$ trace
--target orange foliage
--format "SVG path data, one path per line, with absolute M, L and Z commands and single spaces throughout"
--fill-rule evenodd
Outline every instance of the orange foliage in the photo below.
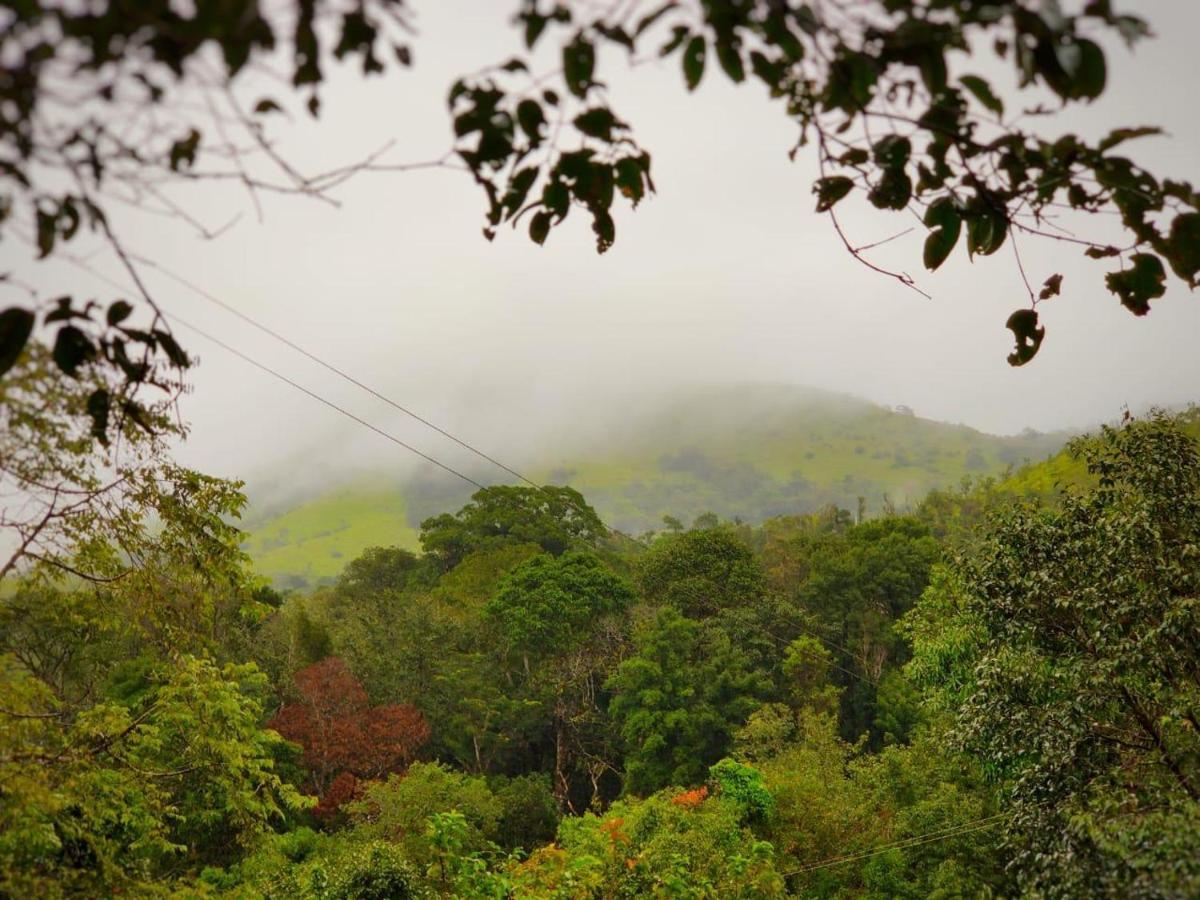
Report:
M 353 794 L 359 779 L 377 778 L 387 773 L 405 770 L 430 735 L 430 727 L 416 708 L 406 705 L 371 706 L 366 692 L 341 659 L 332 656 L 297 672 L 294 679 L 301 700 L 283 706 L 268 725 L 284 737 L 301 745 L 303 752 L 302 762 L 313 776 L 313 786 L 322 801 L 317 814 L 330 815 Z
M 697 807 L 708 797 L 709 793 L 707 786 L 703 786 L 693 790 L 680 793 L 671 799 L 672 803 L 678 806 L 689 809 L 693 809 Z

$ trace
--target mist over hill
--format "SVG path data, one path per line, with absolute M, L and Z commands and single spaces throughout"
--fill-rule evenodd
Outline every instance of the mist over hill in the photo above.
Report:
M 664 514 L 689 522 L 704 512 L 755 523 L 771 516 L 808 512 L 830 503 L 856 510 L 861 499 L 868 514 L 918 501 L 931 488 L 955 484 L 968 476 L 992 475 L 1054 455 L 1069 436 L 1064 432 L 995 436 L 965 426 L 923 419 L 904 407 L 888 408 L 849 396 L 792 386 L 759 385 L 696 388 L 632 400 L 620 414 L 577 409 L 570 420 L 530 438 L 530 447 L 520 456 L 501 459 L 539 483 L 569 484 L 582 492 L 610 526 L 636 534 L 661 527 Z M 253 489 L 246 547 L 260 570 L 279 585 L 306 589 L 332 578 L 364 548 L 378 544 L 416 548 L 419 523 L 428 516 L 458 508 L 469 498 L 472 487 L 431 466 L 407 472 L 385 467 L 358 473 L 299 496 L 258 498 Z M 480 461 L 466 472 L 484 484 L 514 481 L 507 473 Z

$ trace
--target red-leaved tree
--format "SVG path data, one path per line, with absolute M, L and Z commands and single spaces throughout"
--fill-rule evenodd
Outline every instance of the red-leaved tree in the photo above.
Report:
M 330 657 L 296 672 L 294 680 L 300 700 L 285 704 L 268 725 L 303 748 L 302 762 L 311 774 L 313 789 L 322 801 L 316 810 L 318 815 L 332 815 L 340 805 L 354 795 L 359 780 L 375 778 L 406 769 L 430 735 L 430 728 L 421 713 L 409 704 L 372 706 L 364 689 L 340 658 Z

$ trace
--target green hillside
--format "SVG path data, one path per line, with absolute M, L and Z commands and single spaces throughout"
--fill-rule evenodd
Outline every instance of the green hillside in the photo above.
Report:
M 915 502 L 933 487 L 955 485 L 967 476 L 998 475 L 1011 468 L 1045 459 L 1061 449 L 1065 434 L 995 437 L 964 426 L 937 422 L 836 394 L 785 387 L 758 386 L 695 391 L 628 413 L 603 439 L 581 442 L 529 467 L 530 476 L 547 483 L 567 483 L 580 490 L 611 526 L 636 533 L 661 526 L 662 515 L 671 514 L 686 522 L 705 512 L 751 521 L 812 510 L 831 502 L 853 510 L 862 496 L 869 511 L 878 511 L 889 501 L 899 508 Z M 368 546 L 383 544 L 416 547 L 416 529 L 423 517 L 458 507 L 470 493 L 458 485 L 428 478 L 395 487 L 382 475 L 375 487 L 369 479 L 328 491 L 252 528 L 246 547 L 260 570 L 280 585 L 311 586 L 334 577 L 343 565 Z
M 251 528 L 244 548 L 252 557 L 258 570 L 280 587 L 309 587 L 336 576 L 344 565 L 368 547 L 376 544 L 417 547 L 417 532 L 408 518 L 404 494 L 400 490 L 374 487 L 371 482 L 359 482 L 322 495 Z

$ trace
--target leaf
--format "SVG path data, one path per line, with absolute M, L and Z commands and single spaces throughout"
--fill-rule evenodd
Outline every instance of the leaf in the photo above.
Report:
M 0 376 L 4 375 L 16 363 L 30 336 L 35 323 L 35 314 L 20 307 L 11 307 L 0 313 Z
M 40 259 L 48 256 L 53 249 L 57 235 L 56 216 L 38 207 L 36 211 L 37 235 L 37 243 Z
M 263 98 L 256 103 L 253 109 L 254 113 L 261 115 L 276 112 L 282 112 L 282 108 L 274 99 L 268 98 Z
M 883 172 L 879 180 L 868 193 L 868 198 L 873 205 L 881 209 L 901 210 L 906 207 L 912 195 L 912 184 L 911 179 L 902 168 L 886 168 Z
M 635 38 L 639 36 L 652 26 L 665 14 L 677 6 L 676 0 L 670 0 L 644 16 L 640 19 L 635 27 L 634 34 Z
M 637 158 L 627 157 L 619 160 L 615 167 L 615 182 L 618 189 L 632 204 L 635 209 L 640 201 L 644 197 L 645 189 L 643 178 L 643 165 Z
M 954 200 L 948 197 L 943 197 L 931 204 L 924 217 L 924 225 L 935 229 L 927 236 L 924 247 L 924 265 L 931 271 L 935 271 L 948 257 L 956 245 L 960 235 L 962 219 Z
M 86 403 L 86 410 L 92 421 L 92 436 L 103 445 L 107 445 L 108 441 L 107 436 L 111 398 L 107 390 L 100 388 L 92 392 L 88 397 Z
M 1110 291 L 1119 297 L 1123 305 L 1136 315 L 1144 315 L 1150 311 L 1149 301 L 1162 296 L 1165 292 L 1165 270 L 1159 257 L 1153 254 L 1139 253 L 1131 257 L 1132 267 L 1119 272 L 1109 273 L 1106 277 L 1106 283 Z
M 1188 282 L 1190 286 L 1196 287 L 1200 270 L 1200 213 L 1191 212 L 1177 215 L 1173 222 L 1166 242 L 1168 262 L 1179 277 Z
M 744 64 L 738 47 L 731 41 L 718 40 L 715 44 L 715 48 L 718 60 L 723 69 L 731 80 L 738 84 L 745 80 L 745 71 Z
M 1080 58 L 1077 70 L 1073 76 L 1073 96 L 1093 101 L 1102 94 L 1106 85 L 1107 72 L 1105 57 L 1101 48 L 1091 40 L 1081 39 L 1076 42 L 1080 50 Z
M 1015 351 L 1007 357 L 1008 363 L 1015 367 L 1022 366 L 1035 357 L 1045 336 L 1045 328 L 1038 325 L 1038 313 L 1031 309 L 1019 309 L 1010 316 L 1006 323 L 1006 327 L 1013 332 L 1016 343 Z
M 1047 278 L 1039 295 L 1039 300 L 1046 300 L 1052 297 L 1059 295 L 1063 278 L 1063 274 L 1054 274 Z
M 989 82 L 979 76 L 971 75 L 964 75 L 959 80 L 984 107 L 998 116 L 1003 116 L 1004 108 L 1002 101 L 994 93 Z
M 1085 250 L 1085 255 L 1094 259 L 1098 259 L 1119 256 L 1121 251 L 1116 247 L 1110 245 L 1105 247 L 1099 247 L 1095 246 L 1089 247 Z
M 684 26 L 678 25 L 673 27 L 672 32 L 672 37 L 660 48 L 659 53 L 660 57 L 665 57 L 669 55 L 679 48 L 688 37 L 690 31 Z
M 530 238 L 539 246 L 544 244 L 549 232 L 551 221 L 551 213 L 544 211 L 540 211 L 531 218 L 529 229 Z
M 114 327 L 118 325 L 127 318 L 132 312 L 133 307 L 129 302 L 122 300 L 116 300 L 108 309 L 106 318 L 109 325 Z
M 615 240 L 615 224 L 610 214 L 605 210 L 594 210 L 593 215 L 593 231 L 597 238 L 597 252 L 603 254 L 611 247 Z
M 157 339 L 159 345 L 170 361 L 177 368 L 183 369 L 190 367 L 190 361 L 187 355 L 169 332 L 162 330 L 156 330 L 152 333 Z
M 707 48 L 706 39 L 698 34 L 689 40 L 683 52 L 682 65 L 685 81 L 689 91 L 694 90 L 699 85 L 704 72 Z
M 95 349 L 91 342 L 83 332 L 74 326 L 68 325 L 60 328 L 57 334 L 53 350 L 53 357 L 57 366 L 64 374 L 74 377 L 81 365 L 95 358 Z
M 545 117 L 541 105 L 531 99 L 524 99 L 518 105 L 516 111 L 518 124 L 528 137 L 533 145 L 539 144 L 541 140 L 541 129 L 545 122 Z
M 912 145 L 908 138 L 895 135 L 889 135 L 876 142 L 872 147 L 873 155 L 876 163 L 886 168 L 903 168 L 911 156 Z
M 830 176 L 818 180 L 814 185 L 813 189 L 818 198 L 816 212 L 825 212 L 829 210 L 852 190 L 854 183 L 851 179 L 843 176 Z
M 617 119 L 610 109 L 603 107 L 597 107 L 585 111 L 577 116 L 573 121 L 574 126 L 585 135 L 609 142 L 613 142 L 613 129 L 622 129 L 626 127 L 624 123 Z
M 967 217 L 967 247 L 970 255 L 992 255 L 1003 246 L 1007 235 L 1008 223 L 1003 213 L 990 206 L 985 205 L 976 209 Z
M 595 53 L 593 44 L 578 34 L 573 41 L 565 46 L 562 52 L 564 77 L 568 90 L 576 97 L 583 98 L 593 83 L 595 64 Z
M 172 171 L 178 171 L 185 164 L 190 166 L 194 163 L 201 136 L 199 130 L 191 129 L 188 136 L 173 143 L 169 153 L 169 165 Z
M 1164 132 L 1161 128 L 1148 126 L 1129 128 L 1119 128 L 1112 131 L 1099 143 L 1098 148 L 1102 153 L 1126 141 L 1148 136 L 1160 135 Z

